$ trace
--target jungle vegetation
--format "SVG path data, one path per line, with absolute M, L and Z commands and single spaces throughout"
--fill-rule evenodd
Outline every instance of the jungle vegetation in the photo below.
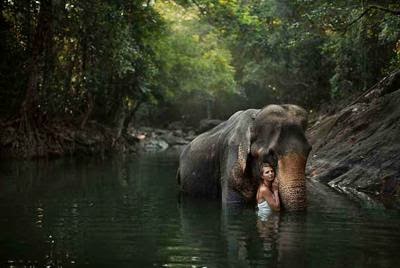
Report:
M 389 1 L 355 0 L 174 0 L 0 0 L 0 122 L 3 127 L 12 125 L 14 133 L 10 133 L 31 145 L 41 139 L 41 130 L 55 121 L 63 122 L 63 127 L 72 126 L 84 128 L 90 120 L 114 128 L 118 136 L 131 124 L 165 125 L 169 122 L 180 120 L 193 125 L 202 118 L 209 117 L 224 119 L 239 109 L 258 108 L 270 103 L 296 103 L 311 111 L 343 101 L 364 91 L 385 76 L 400 67 L 400 2 L 396 0 Z M 60 131 L 53 127 L 48 133 Z

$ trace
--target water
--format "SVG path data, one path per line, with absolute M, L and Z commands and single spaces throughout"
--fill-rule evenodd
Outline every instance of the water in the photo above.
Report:
M 222 208 L 219 201 L 184 199 L 178 197 L 175 175 L 178 157 L 166 153 L 127 158 L 117 157 L 105 160 L 65 159 L 46 162 L 3 162 L 0 167 L 0 267 L 204 267 L 398 267 L 400 260 L 400 215 L 397 211 L 363 208 L 324 186 L 313 182 L 308 183 L 309 208 L 307 212 L 271 214 L 266 221 L 260 221 L 252 208 Z

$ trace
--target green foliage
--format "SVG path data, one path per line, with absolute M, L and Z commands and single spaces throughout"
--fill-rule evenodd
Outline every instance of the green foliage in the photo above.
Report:
M 158 68 L 158 73 L 152 87 L 158 92 L 159 100 L 152 105 L 163 114 L 167 113 L 165 107 L 170 107 L 170 120 L 177 119 L 189 109 L 194 113 L 202 115 L 207 102 L 216 100 L 221 93 L 236 94 L 236 83 L 234 78 L 235 72 L 232 62 L 231 52 L 226 47 L 224 41 L 220 36 L 218 31 L 207 23 L 200 20 L 197 9 L 188 7 L 183 8 L 170 1 L 160 1 L 156 3 L 156 8 L 167 22 L 168 27 L 161 38 L 153 44 Z M 188 104 L 188 98 L 192 99 L 190 107 L 180 104 L 184 98 Z
M 325 33 L 328 38 L 324 44 L 324 48 L 322 52 L 334 64 L 334 70 L 330 77 L 331 93 L 333 98 L 342 98 L 357 91 L 364 90 L 392 71 L 398 69 L 399 65 L 395 55 L 395 50 L 396 44 L 400 38 L 400 34 L 399 27 L 400 17 L 388 13 L 381 10 L 373 9 L 369 9 L 368 2 L 360 3 L 355 1 L 341 6 L 329 5 L 325 5 L 325 12 L 315 16 L 315 20 L 319 18 L 324 22 Z M 321 16 L 326 13 L 333 14 L 337 14 L 335 19 Z M 399 3 L 392 5 L 388 5 L 389 8 L 400 9 Z
M 391 71 L 399 68 L 398 53 L 398 43 L 400 39 L 399 15 L 400 5 L 398 1 L 385 1 L 384 6 L 373 6 L 377 3 L 370 1 L 330 1 L 320 0 L 316 1 L 300 0 L 256 0 L 252 1 L 236 0 L 196 0 L 191 2 L 201 10 L 205 19 L 224 33 L 234 56 L 235 68 L 237 72 L 236 81 L 247 93 L 249 104 L 258 106 L 272 102 L 295 102 L 310 108 L 332 99 L 345 98 L 350 94 L 367 88 Z
M 231 65 L 232 57 L 229 50 L 225 48 L 214 28 L 207 24 L 199 21 L 196 10 L 190 9 L 185 10 L 167 1 L 158 3 L 158 8 L 164 11 L 164 15 L 169 22 L 170 27 L 167 35 L 157 43 L 157 55 L 161 66 L 160 73 L 157 80 L 157 85 L 165 94 L 166 100 L 172 101 L 183 93 L 199 92 L 212 98 L 220 91 L 235 92 L 234 69 Z M 177 12 L 176 9 L 180 9 L 180 16 L 176 16 Z M 175 8 L 171 12 L 171 7 Z M 169 14 L 166 10 L 170 10 Z
M 179 118 L 189 110 L 206 117 L 205 110 L 211 107 L 216 117 L 226 117 L 235 110 L 250 107 L 261 107 L 269 103 L 290 102 L 313 108 L 325 102 L 340 100 L 367 88 L 387 74 L 400 68 L 400 21 L 398 1 L 385 1 L 376 7 L 377 1 L 275 0 L 194 0 L 159 1 L 135 0 L 80 1 L 76 0 L 33 0 L 13 1 L 1 0 L 0 5 L 0 112 L 3 118 L 17 114 L 23 103 L 33 96 L 41 112 L 51 117 L 69 119 L 82 124 L 89 118 L 113 125 L 125 118 L 127 122 L 141 104 L 155 110 L 146 116 L 171 115 L 170 120 Z
M 111 121 L 117 108 L 124 102 L 130 104 L 145 101 L 151 97 L 151 91 L 146 87 L 156 75 L 157 69 L 152 48 L 147 46 L 159 38 L 165 25 L 157 12 L 143 0 L 129 1 L 99 1 L 95 0 L 81 1 L 74 0 L 52 1 L 6 1 L 2 4 L 1 31 L 2 39 L 7 40 L 1 64 L 2 72 L 1 82 L 2 92 L 7 92 L 6 99 L 14 93 L 20 97 L 4 109 L 16 111 L 21 104 L 27 87 L 27 75 L 30 71 L 24 64 L 36 56 L 31 44 L 37 32 L 44 31 L 38 38 L 46 45 L 40 51 L 37 77 L 39 81 L 37 85 L 40 109 L 46 114 L 63 117 L 69 116 L 73 119 L 78 119 L 90 110 L 98 120 Z M 39 12 L 41 6 L 49 6 L 51 14 Z M 17 74 L 19 83 L 9 83 L 13 73 Z M 43 15 L 45 23 L 41 26 L 40 19 Z M 14 65 L 8 64 L 13 59 Z M 127 105 L 128 110 L 133 105 Z M 3 71 L 9 69 L 9 73 Z

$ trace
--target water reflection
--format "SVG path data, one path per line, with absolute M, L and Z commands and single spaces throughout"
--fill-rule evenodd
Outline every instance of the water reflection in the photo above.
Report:
M 225 244 L 224 239 L 221 233 L 220 208 L 220 202 L 209 200 L 195 199 L 184 197 L 180 197 L 181 199 L 178 206 L 180 222 L 180 235 L 185 246 L 178 251 L 175 252 L 176 255 L 188 255 L 195 260 L 194 264 L 207 264 L 209 265 L 215 262 L 215 260 L 222 260 L 226 257 L 221 255 L 220 249 Z
M 251 228 L 251 223 L 254 219 L 254 215 L 251 215 L 252 220 L 250 220 L 244 224 L 239 224 L 240 220 L 245 218 L 246 210 L 240 206 L 230 205 L 232 206 L 223 206 L 221 213 L 221 234 L 224 235 L 224 240 L 226 241 L 226 245 L 227 259 L 229 263 L 235 263 L 239 265 L 248 265 L 248 261 L 249 249 L 248 247 L 251 234 L 246 231 L 247 229 Z
M 400 214 L 389 211 L 365 210 L 329 189 L 313 183 L 308 183 L 309 210 L 301 213 L 272 213 L 264 219 L 259 218 L 253 208 L 222 207 L 220 201 L 184 198 L 179 202 L 175 177 L 177 157 L 165 155 L 148 155 L 140 158 L 120 157 L 104 160 L 63 159 L 59 161 L 0 163 L 0 230 L 4 230 L 0 237 L 0 267 L 25 266 L 37 267 L 52 266 L 125 267 L 204 267 L 377 267 L 393 267 L 400 262 Z
M 279 213 L 275 213 L 271 211 L 267 214 L 262 216 L 258 215 L 256 222 L 256 226 L 259 236 L 262 241 L 262 247 L 264 252 L 264 256 L 269 258 L 273 256 L 273 253 L 276 249 L 275 245 L 277 239 L 277 235 L 279 231 L 280 215 Z
M 194 248 L 199 255 L 193 255 L 199 263 L 207 265 L 218 264 L 218 266 L 227 266 L 232 265 L 240 267 L 260 266 L 285 267 L 301 265 L 305 264 L 304 244 L 305 222 L 291 216 L 278 213 L 271 213 L 266 218 L 260 219 L 253 208 L 233 207 L 220 206 L 219 202 L 185 198 L 179 205 L 180 210 L 181 232 L 186 244 Z
M 307 216 L 306 218 L 304 214 L 307 212 L 300 212 L 298 213 L 286 213 L 281 216 L 281 222 L 279 228 L 279 234 L 277 243 L 278 259 L 278 267 L 308 267 L 306 249 L 307 251 L 307 239 L 308 235 L 306 225 Z

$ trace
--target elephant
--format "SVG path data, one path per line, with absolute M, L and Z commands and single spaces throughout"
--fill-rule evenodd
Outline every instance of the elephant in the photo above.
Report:
M 262 164 L 267 162 L 275 168 L 282 208 L 288 210 L 302 210 L 306 208 L 306 192 L 305 169 L 307 160 L 311 147 L 305 135 L 307 124 L 307 112 L 299 106 L 291 104 L 280 105 L 272 104 L 260 109 L 250 109 L 236 112 L 228 119 L 207 132 L 201 134 L 185 147 L 180 156 L 177 178 L 181 194 L 198 197 L 221 198 L 223 204 L 247 204 L 254 203 L 260 179 L 260 171 Z

